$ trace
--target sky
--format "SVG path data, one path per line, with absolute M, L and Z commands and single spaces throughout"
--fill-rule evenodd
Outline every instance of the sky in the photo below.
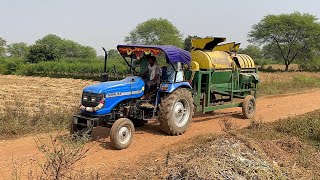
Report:
M 47 34 L 55 34 L 63 38 L 70 39 L 85 45 L 91 46 L 96 49 L 98 54 L 103 55 L 102 46 L 108 49 L 114 48 L 119 44 L 123 44 L 124 37 L 139 24 L 151 18 L 165 18 L 172 22 L 181 32 L 185 38 L 187 35 L 227 37 L 227 41 L 233 41 L 242 43 L 242 47 L 248 46 L 247 35 L 253 24 L 257 23 L 266 15 L 273 14 L 292 13 L 296 11 L 303 13 L 309 13 L 320 18 L 320 0 L 314 0 L 230 0 L 226 1 L 208 0 L 198 0 L 194 1 L 178 0 L 160 0 L 156 1 L 140 0 L 120 0 L 116 1 L 102 0 L 0 0 L 0 36 L 6 40 L 7 44 L 19 42 L 25 42 L 30 45 Z

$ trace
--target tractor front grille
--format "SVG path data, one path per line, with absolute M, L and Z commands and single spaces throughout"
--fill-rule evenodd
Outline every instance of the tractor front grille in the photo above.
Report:
M 82 95 L 82 97 L 81 104 L 86 107 L 96 107 L 104 97 L 104 95 L 103 94 L 87 93 L 84 92 Z

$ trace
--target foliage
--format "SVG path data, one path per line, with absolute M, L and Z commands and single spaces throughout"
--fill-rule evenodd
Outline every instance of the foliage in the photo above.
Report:
M 313 59 L 305 63 L 300 64 L 300 68 L 303 70 L 308 71 L 320 72 L 320 56 L 318 57 Z
M 22 58 L 26 58 L 28 53 L 29 53 L 29 47 L 26 43 L 22 42 L 18 43 L 13 43 L 7 46 L 7 50 L 6 50 L 10 57 Z
M 195 35 L 193 36 L 188 35 L 185 39 L 184 42 L 184 50 L 191 51 L 192 50 L 192 46 L 191 39 L 196 38 L 194 39 L 202 38 Z
M 123 59 L 122 58 L 119 52 L 117 52 L 119 51 L 115 49 L 111 49 L 107 51 L 108 57 L 108 59 L 114 59 L 115 60 L 116 59 L 121 61 L 122 62 L 124 61 L 119 59 Z
M 238 52 L 238 53 L 242 54 L 246 54 L 253 58 L 254 60 L 257 59 L 261 59 L 263 56 L 262 50 L 257 46 L 253 45 L 248 45 L 247 47 L 243 49 L 241 47 Z
M 183 45 L 182 36 L 180 32 L 171 22 L 166 19 L 158 18 L 153 18 L 139 24 L 130 32 L 128 36 L 125 37 L 125 42 L 128 43 L 132 44 L 161 45 L 173 45 L 179 47 L 183 47 Z
M 53 61 L 62 58 L 95 58 L 96 56 L 96 51 L 91 47 L 87 46 L 83 46 L 73 41 L 65 39 L 63 39 L 55 35 L 49 34 L 41 39 L 37 40 L 35 44 L 30 47 L 30 51 L 28 57 L 28 62 L 35 63 L 42 61 Z
M 281 56 L 281 58 L 286 66 L 286 72 L 289 66 L 293 61 L 297 59 L 301 59 L 305 60 L 309 57 L 305 54 L 310 54 L 314 48 L 319 48 L 320 34 L 320 24 L 315 16 L 308 14 L 301 14 L 296 12 L 291 14 L 271 15 L 266 16 L 257 24 L 253 25 L 252 30 L 248 33 L 249 41 L 263 45 L 268 45 L 272 46 L 272 49 L 276 46 L 277 51 Z
M 100 80 L 100 74 L 102 73 L 103 69 L 104 62 L 100 59 L 87 59 L 71 58 L 66 59 L 62 59 L 57 61 L 53 61 L 41 62 L 33 64 L 26 64 L 17 70 L 16 74 L 22 75 L 33 76 L 43 76 L 60 78 L 64 77 L 65 78 L 74 78 L 89 79 Z M 123 76 L 126 72 L 128 67 L 121 62 L 124 60 L 118 61 L 120 60 L 108 59 L 107 70 L 111 76 L 115 78 Z M 117 71 L 115 74 L 112 70 L 115 65 Z
M 6 40 L 0 37 L 0 57 L 4 57 L 5 56 L 5 52 Z
M 2 58 L 4 59 L 0 59 L 0 74 L 4 74 L 7 75 L 11 74 L 15 74 L 16 71 L 24 64 L 24 60 L 23 60 L 19 58 Z

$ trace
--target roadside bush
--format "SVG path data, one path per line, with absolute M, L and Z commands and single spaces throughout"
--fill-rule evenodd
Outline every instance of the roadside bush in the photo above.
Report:
M 313 60 L 309 62 L 303 63 L 300 64 L 300 68 L 305 71 L 309 71 L 318 72 L 320 71 L 320 57 L 318 58 Z

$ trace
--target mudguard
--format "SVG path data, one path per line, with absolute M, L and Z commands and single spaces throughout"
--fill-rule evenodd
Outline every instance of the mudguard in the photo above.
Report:
M 192 89 L 192 88 L 189 82 L 180 82 L 176 83 L 162 83 L 159 89 L 160 92 L 163 92 L 170 93 L 174 91 L 179 88 L 183 87 Z

